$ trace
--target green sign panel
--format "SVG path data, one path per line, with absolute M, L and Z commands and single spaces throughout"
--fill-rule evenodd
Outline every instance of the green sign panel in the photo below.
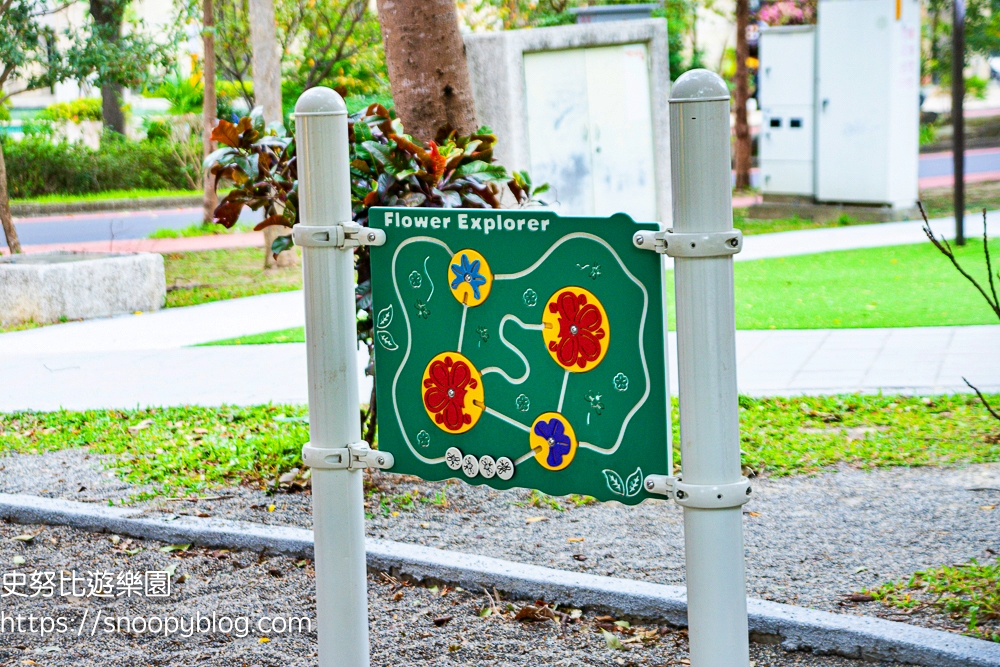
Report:
M 377 402 L 379 407 L 379 447 L 395 455 L 393 471 L 436 481 L 452 477 L 497 488 L 526 487 L 554 495 L 578 493 L 634 505 L 648 496 L 643 484 L 647 474 L 667 474 L 668 423 L 661 263 L 657 253 L 635 248 L 631 239 L 636 231 L 656 229 L 655 223 L 636 223 L 623 213 L 609 218 L 570 218 L 535 209 L 508 210 L 377 208 L 370 211 L 369 226 L 386 231 L 386 244 L 371 248 Z

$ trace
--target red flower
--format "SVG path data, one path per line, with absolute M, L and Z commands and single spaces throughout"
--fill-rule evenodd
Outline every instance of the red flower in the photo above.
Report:
M 469 366 L 463 361 L 454 362 L 450 357 L 432 362 L 429 371 L 429 378 L 424 381 L 425 392 L 423 398 L 426 408 L 435 415 L 436 423 L 444 425 L 448 430 L 457 431 L 464 425 L 471 423 L 471 416 L 465 413 L 465 397 L 467 389 L 475 389 L 478 384 L 472 376 Z
M 601 353 L 601 340 L 605 338 L 606 333 L 603 327 L 603 318 L 599 309 L 594 304 L 588 304 L 586 295 L 566 291 L 560 294 L 555 303 L 549 304 L 550 312 L 559 314 L 559 340 L 550 342 L 549 349 L 556 352 L 559 362 L 564 366 L 571 366 L 575 364 L 581 368 L 586 368 L 587 364 L 596 361 Z

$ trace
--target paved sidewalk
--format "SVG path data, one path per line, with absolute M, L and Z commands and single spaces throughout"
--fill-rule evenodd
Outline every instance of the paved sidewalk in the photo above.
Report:
M 164 309 L 156 312 L 66 323 L 22 331 L 0 334 L 0 356 L 14 355 L 116 352 L 178 348 L 224 339 L 300 326 L 304 325 L 304 307 L 302 291 L 267 294 L 214 302 L 194 306 Z
M 257 346 L 228 346 L 112 351 L 105 346 L 95 351 L 49 352 L 37 349 L 15 354 L 0 351 L 5 380 L 0 385 L 0 411 L 27 409 L 43 410 L 193 404 L 206 405 L 276 403 L 306 403 L 308 399 L 304 343 Z M 965 376 L 984 391 L 1000 392 L 1000 326 L 904 328 L 900 329 L 864 329 L 737 332 L 738 385 L 741 393 L 760 396 L 865 392 L 924 394 L 970 391 L 960 377 Z M 371 380 L 362 374 L 368 355 L 360 350 L 358 383 L 362 400 L 370 394 Z M 677 394 L 676 337 L 670 334 L 671 390 Z

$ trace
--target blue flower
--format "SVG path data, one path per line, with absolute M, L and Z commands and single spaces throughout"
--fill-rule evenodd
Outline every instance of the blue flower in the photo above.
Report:
M 563 457 L 569 453 L 571 449 L 571 442 L 565 431 L 563 423 L 558 418 L 553 418 L 547 422 L 539 422 L 535 425 L 534 430 L 535 434 L 547 440 L 549 444 L 547 459 L 548 466 L 557 467 L 562 464 Z
M 457 277 L 450 283 L 453 290 L 457 289 L 459 285 L 464 282 L 469 284 L 472 288 L 476 300 L 480 299 L 480 295 L 479 286 L 486 284 L 486 278 L 479 273 L 480 265 L 480 260 L 475 260 L 470 263 L 467 255 L 463 253 L 461 257 L 461 265 L 453 264 L 450 267 Z

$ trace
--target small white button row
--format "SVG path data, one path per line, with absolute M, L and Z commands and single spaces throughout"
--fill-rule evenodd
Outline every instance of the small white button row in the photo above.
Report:
M 514 472 L 514 463 L 507 457 L 501 457 L 495 459 L 487 454 L 477 459 L 474 455 L 463 455 L 457 447 L 451 447 L 446 451 L 445 458 L 446 465 L 453 470 L 461 470 L 468 478 L 473 478 L 479 475 L 487 479 L 497 477 L 505 481 L 512 479 Z

